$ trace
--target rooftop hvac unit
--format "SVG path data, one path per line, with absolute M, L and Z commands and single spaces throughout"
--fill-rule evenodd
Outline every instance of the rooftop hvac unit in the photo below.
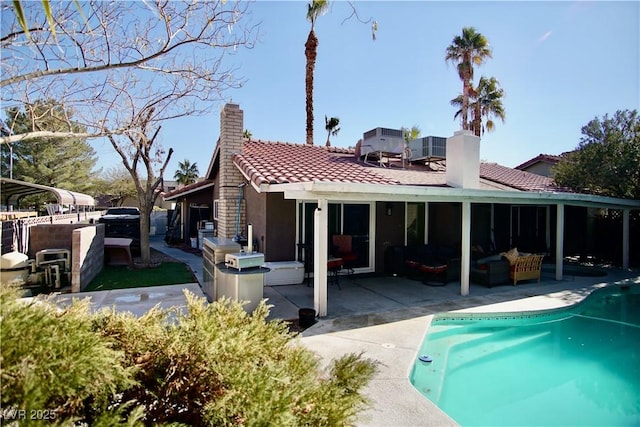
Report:
M 364 156 L 364 162 L 370 164 L 368 161 L 369 155 L 378 159 L 378 165 L 382 167 L 386 167 L 390 165 L 389 160 L 392 158 L 398 158 L 398 155 L 402 160 L 402 167 L 404 167 L 404 161 L 408 158 L 407 147 L 402 130 L 383 128 L 375 128 L 363 134 L 363 139 L 360 146 L 360 156 Z M 383 157 L 387 157 L 386 165 L 383 161 Z
M 384 128 L 375 128 L 363 134 L 363 139 L 361 147 L 361 155 L 365 155 L 372 152 L 382 153 L 401 154 L 403 153 L 406 146 L 402 131 L 400 130 Z
M 427 136 L 409 142 L 409 147 L 411 151 L 411 160 L 414 161 L 424 159 L 446 159 L 446 138 L 434 136 Z

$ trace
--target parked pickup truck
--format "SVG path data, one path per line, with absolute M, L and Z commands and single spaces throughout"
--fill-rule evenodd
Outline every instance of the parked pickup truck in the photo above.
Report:
M 131 245 L 132 249 L 139 248 L 140 242 L 140 210 L 136 207 L 113 207 L 108 209 L 97 221 L 105 225 L 105 237 L 120 237 L 134 239 Z

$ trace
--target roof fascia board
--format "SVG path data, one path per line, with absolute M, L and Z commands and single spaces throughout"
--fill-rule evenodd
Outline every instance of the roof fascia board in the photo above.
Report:
M 489 190 L 393 185 L 316 182 L 310 183 L 272 185 L 285 193 L 285 199 L 311 199 L 352 200 L 409 201 L 468 201 L 479 203 L 557 204 L 562 203 L 585 206 L 598 207 L 640 209 L 640 200 L 623 199 L 574 193 L 554 192 L 534 192 Z M 269 190 L 274 191 L 275 187 Z
M 204 185 L 175 195 L 166 198 L 162 197 L 164 201 L 168 201 L 175 200 L 183 196 L 185 196 L 201 190 L 209 188 L 214 186 L 214 182 L 210 182 L 210 183 Z
M 220 140 L 218 139 L 208 167 L 207 172 L 205 176 L 206 179 L 214 179 L 213 172 L 214 174 L 214 166 L 215 162 L 219 156 L 219 154 Z

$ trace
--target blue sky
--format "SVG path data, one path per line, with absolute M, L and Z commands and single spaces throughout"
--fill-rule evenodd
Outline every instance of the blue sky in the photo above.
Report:
M 505 91 L 506 123 L 497 122 L 495 131 L 484 135 L 481 144 L 481 159 L 513 167 L 541 153 L 557 154 L 576 148 L 581 135 L 581 128 L 594 118 L 623 109 L 638 109 L 640 102 L 640 2 L 622 1 L 525 2 L 517 1 L 473 2 L 451 1 L 384 1 L 354 2 L 361 19 L 374 18 L 378 23 L 377 41 L 372 41 L 370 26 L 360 23 L 354 18 L 343 22 L 352 12 L 347 2 L 335 1 L 328 13 L 318 19 L 315 30 L 320 42 L 315 73 L 314 109 L 315 113 L 315 145 L 325 145 L 324 115 L 340 117 L 341 132 L 331 140 L 334 146 L 353 147 L 363 133 L 376 127 L 396 128 L 418 126 L 422 136 L 450 136 L 461 127 L 453 118 L 456 110 L 448 102 L 462 91 L 455 65 L 444 63 L 445 50 L 465 26 L 473 26 L 489 40 L 494 57 L 475 70 L 475 81 L 481 76 L 496 77 Z M 259 1 L 251 6 L 252 20 L 261 22 L 261 38 L 255 49 L 239 51 L 226 59 L 241 67 L 238 74 L 248 79 L 244 87 L 225 94 L 244 110 L 245 126 L 256 139 L 301 143 L 305 142 L 305 66 L 304 45 L 311 25 L 305 19 L 306 1 Z M 214 105 L 209 115 L 173 120 L 162 125 L 161 140 L 165 148 L 173 147 L 174 153 L 164 179 L 172 179 L 179 161 L 186 159 L 197 163 L 201 174 L 205 173 L 219 134 L 220 105 Z M 94 141 L 100 159 L 99 166 L 110 167 L 120 163 L 108 142 Z

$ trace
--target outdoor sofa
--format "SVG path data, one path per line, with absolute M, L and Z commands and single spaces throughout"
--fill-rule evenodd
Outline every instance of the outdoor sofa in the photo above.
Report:
M 515 286 L 518 281 L 535 279 L 540 280 L 542 262 L 544 255 L 524 253 L 519 253 L 517 248 L 513 248 L 509 251 L 479 259 L 474 262 L 471 268 L 470 278 L 472 282 L 484 285 L 490 287 L 497 285 L 511 283 Z
M 483 285 L 489 288 L 497 285 L 508 284 L 510 281 L 510 261 L 501 254 L 497 254 L 479 259 L 473 262 L 470 272 L 470 280 L 475 283 Z

